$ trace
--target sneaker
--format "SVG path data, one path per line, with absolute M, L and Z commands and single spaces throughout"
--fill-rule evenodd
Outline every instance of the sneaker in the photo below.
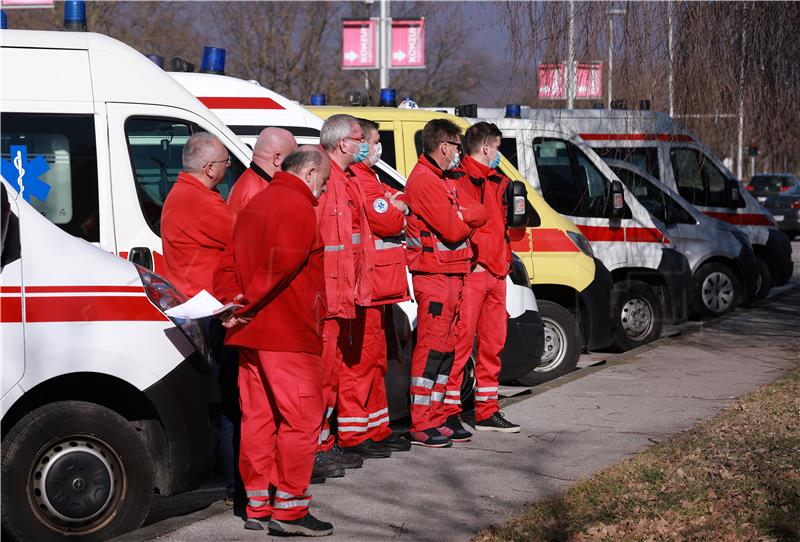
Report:
M 476 421 L 475 428 L 478 431 L 491 431 L 509 433 L 520 433 L 520 426 L 512 423 L 505 419 L 504 415 L 498 411 L 493 414 L 490 418 L 480 421 Z
M 331 523 L 318 520 L 309 513 L 301 518 L 294 520 L 270 520 L 269 527 L 270 534 L 285 535 L 297 535 L 314 537 L 329 535 L 333 533 L 333 526 Z
M 334 478 L 343 477 L 345 474 L 345 468 L 340 464 L 333 460 L 329 452 L 320 452 L 315 455 L 315 460 L 312 472 L 312 479 L 322 477 L 324 482 L 324 478 Z
M 345 453 L 357 454 L 363 458 L 387 458 L 391 456 L 391 450 L 387 447 L 381 444 L 368 439 L 354 446 L 348 447 L 342 447 L 341 450 Z
M 444 425 L 438 428 L 440 433 L 455 442 L 466 442 L 470 440 L 472 436 L 472 433 L 465 429 L 462 425 L 458 415 L 450 415 L 447 419 Z
M 349 453 L 344 451 L 336 445 L 331 450 L 325 453 L 335 462 L 347 469 L 353 469 L 362 467 L 363 463 L 363 459 L 360 455 L 353 453 Z
M 259 518 L 245 518 L 244 528 L 247 530 L 262 530 L 266 529 L 271 521 L 270 516 Z
M 423 431 L 410 431 L 409 434 L 411 444 L 429 447 L 443 448 L 452 446 L 452 441 L 448 438 L 444 436 L 435 428 L 431 428 Z
M 309 483 L 313 485 L 322 484 L 326 482 L 326 476 L 322 474 L 318 473 L 316 473 L 312 471 L 312 474 Z
M 408 451 L 411 449 L 411 443 L 407 439 L 400 437 L 393 433 L 389 437 L 377 442 L 387 448 L 393 452 L 397 452 Z

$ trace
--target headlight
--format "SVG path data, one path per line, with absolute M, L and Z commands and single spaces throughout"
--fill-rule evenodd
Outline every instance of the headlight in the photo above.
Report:
M 186 302 L 188 298 L 163 278 L 136 264 L 137 270 L 140 276 L 147 296 L 162 312 Z M 203 331 L 197 320 L 186 320 L 167 316 L 185 335 L 199 353 L 207 359 L 209 356 Z
M 579 249 L 582 252 L 586 255 L 593 258 L 593 250 L 590 244 L 586 238 L 580 233 L 567 230 L 566 232 L 568 236 Z

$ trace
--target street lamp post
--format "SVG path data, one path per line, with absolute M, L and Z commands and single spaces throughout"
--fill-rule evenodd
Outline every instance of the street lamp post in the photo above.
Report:
M 613 54 L 614 30 L 613 15 L 624 15 L 627 11 L 624 9 L 616 8 L 608 9 L 609 21 L 608 52 L 608 71 L 607 80 L 608 94 L 607 109 L 611 109 L 612 96 L 613 66 Z

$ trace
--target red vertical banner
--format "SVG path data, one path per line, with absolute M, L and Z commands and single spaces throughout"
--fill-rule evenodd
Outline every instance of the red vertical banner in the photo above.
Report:
M 342 69 L 377 69 L 377 21 L 373 19 L 367 20 L 344 20 L 342 30 Z
M 541 99 L 564 99 L 566 96 L 566 82 L 564 70 L 564 64 L 540 64 L 538 71 L 538 97 Z
M 425 22 L 423 17 L 422 19 L 404 20 L 392 20 L 391 47 L 391 68 L 425 68 Z

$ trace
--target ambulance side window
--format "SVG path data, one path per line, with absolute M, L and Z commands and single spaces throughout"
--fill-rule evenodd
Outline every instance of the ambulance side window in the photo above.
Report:
M 96 144 L 94 120 L 91 115 L 72 115 L 21 113 L 1 113 L 0 120 L 2 127 L 0 156 L 10 167 L 4 164 L 3 171 L 5 179 L 16 189 L 20 173 L 25 188 L 23 194 L 42 215 L 68 233 L 91 242 L 99 242 L 99 204 Z
M 379 133 L 382 150 L 381 159 L 393 168 L 396 168 L 396 154 L 394 131 L 392 130 L 381 130 Z
M 535 139 L 533 145 L 534 154 L 541 190 L 547 202 L 559 213 L 573 216 L 580 213 L 580 202 L 578 196 L 578 189 L 572 169 L 568 148 L 565 141 L 544 139 Z
M 609 200 L 607 189 L 607 180 L 604 176 L 584 153 L 574 145 L 570 144 L 574 153 L 579 178 L 578 189 L 583 201 L 583 210 L 584 216 L 595 217 L 608 217 L 606 207 Z
M 422 155 L 423 151 L 422 138 L 422 130 L 418 130 L 414 135 L 414 140 L 417 157 L 418 156 Z
M 690 202 L 695 205 L 706 205 L 706 195 L 701 168 L 699 153 L 695 149 L 681 148 L 672 148 L 670 151 L 670 157 L 674 175 L 675 181 L 677 185 L 679 194 Z
M 657 148 L 653 147 L 591 147 L 602 159 L 611 159 L 625 161 L 630 163 L 645 171 L 656 179 L 660 179 L 658 161 Z
M 726 178 L 718 168 L 713 163 L 709 158 L 705 157 L 702 161 L 702 170 L 703 176 L 707 184 L 707 205 L 711 206 L 720 207 L 728 206 L 729 202 L 726 180 Z
M 518 169 L 518 161 L 517 142 L 516 138 L 505 137 L 501 139 L 500 149 L 499 149 L 501 153 L 514 167 Z

